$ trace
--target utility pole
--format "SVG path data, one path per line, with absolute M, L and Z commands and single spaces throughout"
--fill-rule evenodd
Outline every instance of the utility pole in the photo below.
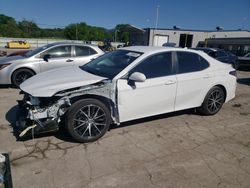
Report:
M 159 7 L 161 6 L 157 5 L 156 10 L 156 15 L 155 28 L 153 30 L 153 38 L 152 45 L 154 46 L 156 38 L 155 37 L 155 31 L 158 27 L 159 13 Z M 158 41 L 157 42 L 158 44 Z

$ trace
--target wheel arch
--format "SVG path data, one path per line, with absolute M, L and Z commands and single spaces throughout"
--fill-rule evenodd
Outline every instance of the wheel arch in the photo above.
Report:
M 73 104 L 78 101 L 84 99 L 94 99 L 98 100 L 104 104 L 110 111 L 111 117 L 112 122 L 118 124 L 119 124 L 119 120 L 118 111 L 114 102 L 110 99 L 104 96 L 97 95 L 93 94 L 85 94 L 87 95 L 76 96 L 71 98 L 70 100 L 71 104 Z
M 16 71 L 23 69 L 32 71 L 34 74 L 35 76 L 37 73 L 37 72 L 31 68 L 29 67 L 20 67 L 12 71 L 11 75 L 10 79 L 11 77 L 11 83 L 13 83 L 13 76 Z
M 219 83 L 216 84 L 212 85 L 209 87 L 207 89 L 204 93 L 202 99 L 201 97 L 200 105 L 202 105 L 208 93 L 212 88 L 216 87 L 220 87 L 223 91 L 225 95 L 224 103 L 227 97 L 227 92 L 226 88 L 223 84 Z
M 227 92 L 226 87 L 221 84 L 218 84 L 214 86 L 211 88 L 216 87 L 218 87 L 222 89 L 224 93 L 225 96 L 224 101 L 224 103 L 227 97 Z

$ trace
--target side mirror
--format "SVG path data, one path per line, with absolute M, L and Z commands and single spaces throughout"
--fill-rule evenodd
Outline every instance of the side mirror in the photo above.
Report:
M 144 82 L 146 80 L 146 76 L 142 73 L 139 72 L 135 72 L 133 73 L 129 76 L 129 80 L 136 82 Z
M 47 60 L 51 58 L 51 55 L 50 54 L 46 54 L 43 56 L 43 60 L 47 62 L 49 61 Z

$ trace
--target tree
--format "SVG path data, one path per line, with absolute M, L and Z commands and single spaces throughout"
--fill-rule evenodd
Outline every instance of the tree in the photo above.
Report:
M 22 33 L 22 30 L 19 29 L 17 24 L 15 20 L 11 17 L 6 16 L 2 14 L 0 16 L 0 35 L 6 37 L 20 37 Z
M 112 39 L 112 33 L 109 33 L 107 29 L 101 27 L 97 27 L 88 25 L 84 22 L 72 24 L 70 24 L 64 28 L 44 28 L 46 29 L 41 28 L 33 21 L 24 19 L 20 22 L 16 22 L 14 18 L 1 14 L 0 15 L 0 36 L 4 37 L 8 37 L 37 38 L 64 38 L 72 40 L 76 40 L 76 39 L 80 40 L 89 41 L 89 40 L 102 41 L 106 39 Z M 122 32 L 124 33 L 119 33 L 119 40 L 127 41 L 129 36 L 128 33 Z M 121 32 L 124 25 L 118 25 Z
M 22 30 L 24 34 L 23 33 L 23 37 L 30 37 L 35 38 L 40 37 L 41 30 L 33 21 L 29 21 L 24 19 L 23 21 L 22 19 L 22 21 L 18 23 L 18 28 L 19 26 L 20 30 Z
M 124 42 L 125 42 L 125 43 L 129 41 L 129 32 L 127 32 L 129 25 L 130 24 L 120 24 L 116 25 L 116 29 L 115 27 L 117 40 L 117 41 Z

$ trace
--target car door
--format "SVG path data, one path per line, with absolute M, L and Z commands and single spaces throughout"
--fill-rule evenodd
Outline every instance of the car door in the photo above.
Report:
M 94 59 L 98 57 L 99 55 L 94 49 L 88 46 L 84 46 L 77 45 L 73 46 L 74 57 L 73 57 L 75 65 L 83 65 Z
M 175 54 L 175 59 L 177 66 L 177 90 L 175 106 L 175 111 L 191 108 L 195 107 L 200 106 L 203 101 L 207 91 L 207 88 L 210 84 L 212 78 L 211 74 L 207 68 L 209 67 L 209 63 L 202 57 L 196 53 L 186 52 L 177 51 Z
M 147 58 L 141 62 L 131 70 L 129 71 L 128 76 L 135 72 L 139 72 L 144 74 L 146 76 L 146 80 L 143 82 L 134 82 L 127 79 L 119 79 L 117 83 L 118 97 L 118 105 L 120 121 L 121 122 L 127 121 L 140 118 L 164 113 L 169 112 L 174 110 L 174 105 L 176 90 L 176 77 L 173 73 L 172 58 L 171 52 L 166 52 L 153 55 Z
M 40 65 L 41 70 L 42 72 L 45 71 L 52 69 L 57 68 L 68 66 L 72 66 L 74 65 L 74 61 L 72 58 L 72 46 L 70 45 L 63 45 L 59 46 L 53 47 L 47 50 L 40 55 L 41 58 L 44 58 L 41 62 Z M 47 57 L 47 59 L 45 58 L 44 57 Z M 47 60 L 43 60 L 45 59 Z

